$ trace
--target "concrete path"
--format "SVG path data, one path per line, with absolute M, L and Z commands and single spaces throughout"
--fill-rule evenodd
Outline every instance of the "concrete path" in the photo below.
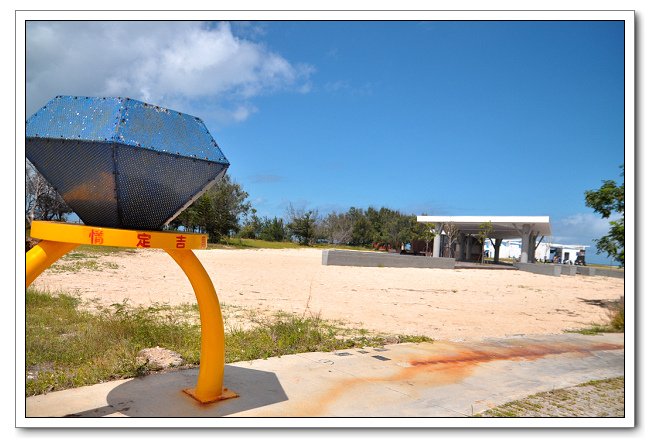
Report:
M 568 334 L 550 336 L 489 339 L 477 342 L 442 342 L 391 345 L 381 348 L 350 349 L 329 353 L 307 353 L 276 358 L 228 364 L 225 371 L 225 387 L 239 393 L 240 397 L 207 405 L 200 405 L 181 391 L 196 384 L 197 369 L 150 375 L 142 378 L 116 381 L 28 398 L 26 404 L 26 417 L 219 417 L 466 417 L 489 408 L 539 392 L 576 385 L 588 381 L 624 375 L 623 334 L 591 336 Z

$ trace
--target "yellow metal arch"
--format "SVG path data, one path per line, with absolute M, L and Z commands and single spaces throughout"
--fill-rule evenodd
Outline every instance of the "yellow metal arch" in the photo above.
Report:
M 239 396 L 223 386 L 225 362 L 225 339 L 223 321 L 217 294 L 210 278 L 207 272 L 191 249 L 203 249 L 207 247 L 207 235 L 172 232 L 154 232 L 94 227 L 81 225 L 36 221 L 32 223 L 31 236 L 43 240 L 26 254 L 26 284 L 27 288 L 47 267 L 80 244 L 88 244 L 125 247 L 158 248 L 164 249 L 178 264 L 189 279 L 198 302 L 201 322 L 201 350 L 197 387 L 183 391 L 203 404 Z
M 52 264 L 64 255 L 79 245 L 77 244 L 54 241 L 44 240 L 27 252 L 26 257 L 26 285 L 27 287 L 46 269 Z

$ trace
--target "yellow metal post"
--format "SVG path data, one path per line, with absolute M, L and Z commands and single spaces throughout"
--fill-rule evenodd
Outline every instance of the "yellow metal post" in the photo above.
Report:
M 184 391 L 203 404 L 239 396 L 232 391 L 223 388 L 225 361 L 225 346 L 223 320 L 217 295 L 211 279 L 191 249 L 205 249 L 207 245 L 207 235 L 186 233 L 119 229 L 50 222 L 33 221 L 31 232 L 32 237 L 41 239 L 41 242 L 26 254 L 27 286 L 54 262 L 65 254 L 81 244 L 138 248 L 153 248 L 164 249 L 176 262 L 188 277 L 198 301 L 201 323 L 201 350 L 197 387 Z
M 46 269 L 64 255 L 79 245 L 79 244 L 54 241 L 44 240 L 28 251 L 26 255 L 26 288 Z
M 217 294 L 209 276 L 196 256 L 192 251 L 184 250 L 164 249 L 171 256 L 186 274 L 194 290 L 198 303 L 201 322 L 201 347 L 199 373 L 196 387 L 184 391 L 201 402 L 206 403 L 236 397 L 235 393 L 223 388 L 223 380 L 225 361 L 225 346 L 223 321 Z

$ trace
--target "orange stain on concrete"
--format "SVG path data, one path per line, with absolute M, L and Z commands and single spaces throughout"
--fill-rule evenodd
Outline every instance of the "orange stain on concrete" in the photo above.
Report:
M 362 377 L 351 378 L 339 381 L 320 394 L 309 404 L 293 410 L 292 416 L 313 416 L 324 415 L 331 404 L 345 397 L 346 393 L 352 388 L 375 383 L 396 383 L 413 382 L 414 390 L 423 386 L 441 386 L 458 382 L 470 375 L 479 364 L 497 361 L 533 360 L 552 355 L 568 355 L 585 356 L 589 355 L 594 351 L 624 349 L 622 345 L 606 343 L 599 343 L 593 344 L 588 347 L 567 343 L 545 344 L 530 344 L 523 346 L 494 346 L 488 345 L 480 349 L 474 349 L 461 345 L 440 343 L 440 353 L 424 358 L 417 358 L 408 360 L 409 367 L 401 367 L 393 364 L 392 369 L 386 369 L 386 376 Z M 391 361 L 402 361 L 396 358 Z
M 594 351 L 622 349 L 624 347 L 616 344 L 603 343 L 595 344 L 587 348 L 573 344 L 563 343 L 557 344 L 536 344 L 523 346 L 505 347 L 491 347 L 485 350 L 477 350 L 467 349 L 458 351 L 457 356 L 438 355 L 421 360 L 415 360 L 411 361 L 411 365 L 416 366 L 451 366 L 459 364 L 474 364 L 502 360 L 533 360 L 545 356 L 572 353 L 586 355 Z

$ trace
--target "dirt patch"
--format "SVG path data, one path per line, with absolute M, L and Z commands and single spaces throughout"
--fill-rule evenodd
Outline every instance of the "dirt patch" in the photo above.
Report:
M 181 355 L 173 351 L 156 346 L 157 347 L 144 349 L 137 353 L 137 363 L 144 364 L 151 370 L 160 370 L 181 365 L 183 362 Z

